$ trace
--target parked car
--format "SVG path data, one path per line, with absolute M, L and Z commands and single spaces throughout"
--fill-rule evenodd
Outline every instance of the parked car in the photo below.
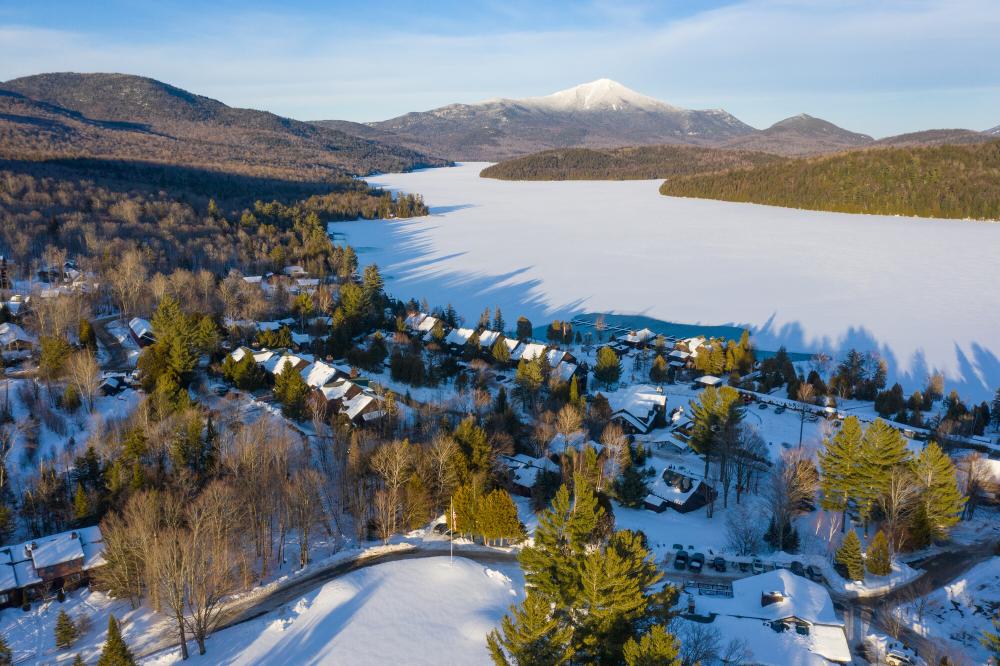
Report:
M 812 413 L 807 417 L 807 421 L 812 422 L 818 422 L 820 418 L 818 414 Z
M 889 666 L 912 666 L 913 660 L 907 655 L 896 650 L 892 650 L 885 656 L 885 663 Z
M 726 560 L 722 557 L 715 557 L 713 561 L 713 567 L 716 571 L 720 572 L 724 572 L 727 570 L 726 565 Z
M 764 573 L 765 569 L 764 564 L 761 559 L 755 558 L 752 562 L 751 568 L 754 574 L 759 574 Z
M 745 573 L 745 572 L 749 571 L 750 567 L 750 564 L 744 561 L 739 561 L 738 566 L 740 571 Z
M 786 407 L 784 405 L 780 405 L 775 409 L 775 413 L 778 414 L 784 413 L 786 411 Z
M 805 569 L 803 564 L 799 561 L 793 561 L 790 566 L 791 572 L 799 576 L 805 576 Z
M 691 556 L 688 568 L 695 573 L 700 573 L 703 568 L 705 562 L 705 558 L 704 554 L 700 553 L 695 553 Z
M 758 407 L 758 409 L 763 410 L 767 410 L 768 408 L 768 404 L 763 402 L 761 402 Z
M 683 550 L 681 550 L 676 553 L 674 560 L 674 568 L 678 570 L 682 570 L 686 568 L 688 564 L 689 556 L 687 552 Z
M 824 581 L 824 577 L 822 573 L 819 568 L 814 565 L 808 565 L 805 571 L 808 578 L 813 581 L 821 583 Z

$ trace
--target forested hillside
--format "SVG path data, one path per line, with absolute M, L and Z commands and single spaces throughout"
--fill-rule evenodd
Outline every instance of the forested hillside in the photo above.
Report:
M 349 178 L 331 182 L 299 182 L 164 164 L 91 159 L 45 161 L 0 160 L 0 246 L 3 254 L 26 272 L 34 260 L 57 251 L 81 262 L 93 261 L 95 270 L 139 246 L 150 268 L 166 272 L 175 268 L 208 269 L 221 275 L 233 268 L 246 272 L 281 269 L 287 263 L 300 263 L 316 274 L 333 272 L 332 247 L 323 225 L 327 220 L 423 215 L 428 211 L 418 195 L 394 196 Z
M 256 110 L 235 108 L 149 78 L 118 74 L 82 74 L 61 73 L 36 75 L 0 83 L 0 158 L 94 157 L 152 161 L 292 180 L 316 180 L 441 165 L 448 162 L 404 148 Z
M 609 180 L 658 179 L 738 168 L 745 168 L 782 161 L 781 157 L 757 152 L 733 151 L 674 145 L 663 145 L 600 149 L 574 148 L 549 150 L 498 163 L 483 170 L 480 176 L 505 180 Z
M 783 161 L 752 168 L 719 173 L 691 175 L 665 181 L 660 188 L 661 195 L 704 198 L 838 212 L 950 218 L 1000 220 L 1000 140 L 981 144 L 886 148 L 855 151 L 824 157 Z

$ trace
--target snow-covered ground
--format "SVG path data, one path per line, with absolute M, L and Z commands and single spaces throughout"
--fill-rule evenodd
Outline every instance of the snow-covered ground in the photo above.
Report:
M 523 599 L 523 577 L 516 564 L 484 566 L 462 558 L 435 557 L 423 559 L 398 561 L 359 570 L 329 583 L 276 612 L 220 632 L 209 639 L 206 656 L 191 658 L 191 664 L 292 664 L 301 665 L 335 663 L 339 665 L 400 664 L 491 664 L 484 639 L 512 604 Z M 175 651 L 146 660 L 147 665 L 163 666 L 181 661 Z
M 962 577 L 942 588 L 900 607 L 905 623 L 919 634 L 935 639 L 942 643 L 960 647 L 970 658 L 972 663 L 986 663 L 989 653 L 979 642 L 985 630 L 991 630 L 991 621 L 1000 609 L 1000 557 L 994 557 L 971 569 Z
M 993 259 L 1000 242 L 999 224 L 838 214 L 659 196 L 655 181 L 597 182 L 503 182 L 477 177 L 484 164 L 472 163 L 450 168 L 370 177 L 372 184 L 423 194 L 432 208 L 432 216 L 402 221 L 339 223 L 331 226 L 357 248 L 362 263 L 378 262 L 393 296 L 453 304 L 467 319 L 474 320 L 486 305 L 500 305 L 509 321 L 522 313 L 537 323 L 585 311 L 642 314 L 669 322 L 746 325 L 761 348 L 838 353 L 851 347 L 880 350 L 906 389 L 921 388 L 930 369 L 939 368 L 967 400 L 988 398 L 1000 383 L 1000 309 L 986 285 L 1000 284 L 1000 264 Z

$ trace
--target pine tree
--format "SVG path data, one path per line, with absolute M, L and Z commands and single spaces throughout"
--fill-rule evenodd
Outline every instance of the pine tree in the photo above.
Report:
M 859 581 L 864 579 L 864 563 L 862 557 L 861 544 L 856 532 L 853 530 L 849 530 L 835 556 L 835 561 L 842 566 L 849 580 Z
M 650 492 L 645 477 L 637 465 L 627 465 L 614 484 L 614 492 L 619 502 L 625 507 L 638 508 L 642 506 L 645 498 Z
M 74 658 L 73 663 L 72 661 L 72 666 L 85 666 L 85 663 L 80 653 L 77 653 Z
M 888 544 L 886 537 L 883 531 L 879 530 L 874 536 L 866 551 L 865 563 L 868 571 L 873 575 L 884 576 L 891 574 L 891 565 Z
M 521 606 L 511 606 L 511 615 L 506 615 L 502 618 L 499 630 L 495 629 L 487 635 L 487 644 L 494 663 L 498 666 L 557 666 L 570 663 L 574 653 L 571 646 L 572 629 L 555 618 L 549 602 L 540 596 L 530 592 Z
M 9 666 L 13 663 L 12 652 L 4 636 L 0 634 L 0 666 Z
M 505 329 L 505 322 L 499 305 L 496 305 L 495 312 L 493 322 L 493 330 L 503 334 Z
M 79 636 L 79 633 L 76 625 L 66 611 L 61 609 L 57 617 L 54 632 L 56 646 L 61 649 L 68 649 L 75 643 Z
M 516 335 L 519 340 L 526 341 L 532 337 L 533 328 L 531 323 L 525 316 L 521 316 L 517 319 L 516 326 Z
M 899 432 L 880 419 L 868 426 L 861 441 L 860 454 L 860 467 L 854 492 L 860 516 L 866 525 L 877 503 L 888 488 L 892 468 L 909 460 L 910 454 L 906 447 L 906 441 Z
M 511 361 L 510 351 L 504 339 L 500 338 L 495 343 L 491 351 L 493 357 L 496 362 L 500 364 L 507 364 Z
M 90 516 L 92 512 L 89 499 L 81 483 L 77 483 L 73 501 L 74 509 L 74 518 L 78 521 L 82 521 Z
M 114 615 L 110 615 L 106 641 L 105 641 L 97 666 L 136 666 L 135 660 L 131 652 L 121 636 L 119 625 Z
M 631 638 L 626 642 L 623 651 L 626 666 L 680 666 L 681 662 L 678 657 L 678 643 L 661 625 L 653 625 L 648 632 L 642 635 L 639 641 Z
M 984 636 L 980 641 L 982 645 L 988 649 L 995 663 L 1000 663 L 1000 614 L 992 620 L 992 631 L 988 630 L 984 632 Z
M 821 473 L 820 488 L 822 492 L 821 505 L 825 510 L 838 511 L 846 515 L 846 511 L 850 502 L 855 496 L 860 483 L 858 476 L 861 453 L 861 444 L 863 433 L 860 423 L 856 417 L 850 416 L 844 420 L 841 428 L 832 439 L 824 440 L 824 448 L 818 455 Z M 847 526 L 844 519 L 842 527 Z
M 930 442 L 912 463 L 911 468 L 920 491 L 920 510 L 917 515 L 926 522 L 926 532 L 921 545 L 947 537 L 951 529 L 959 520 L 966 501 L 959 488 L 954 464 L 935 442 Z
M 596 378 L 607 386 L 619 380 L 622 369 L 620 359 L 611 347 L 603 347 L 598 351 L 596 365 L 594 372 Z

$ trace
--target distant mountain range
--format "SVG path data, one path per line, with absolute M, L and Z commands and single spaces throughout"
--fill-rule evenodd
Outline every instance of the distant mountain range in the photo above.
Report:
M 50 73 L 15 79 L 0 84 L 0 158 L 94 157 L 182 164 L 292 180 L 319 180 L 384 171 L 398 171 L 423 166 L 439 166 L 448 162 L 398 145 L 384 144 L 372 139 L 256 110 L 233 108 L 222 103 L 149 78 L 120 74 Z
M 545 150 L 573 147 L 594 148 L 679 144 L 756 151 L 789 156 L 822 154 L 872 145 L 937 145 L 943 143 L 969 143 L 990 140 L 988 134 L 971 130 L 933 130 L 875 141 L 872 137 L 846 130 L 827 121 L 804 114 L 785 119 L 764 130 L 755 129 L 722 109 L 693 110 L 677 107 L 636 92 L 615 81 L 602 79 L 545 96 L 520 99 L 495 99 L 473 104 L 453 104 L 424 112 L 414 112 L 380 122 L 315 121 L 315 124 L 386 143 L 396 144 L 458 161 L 499 161 Z

